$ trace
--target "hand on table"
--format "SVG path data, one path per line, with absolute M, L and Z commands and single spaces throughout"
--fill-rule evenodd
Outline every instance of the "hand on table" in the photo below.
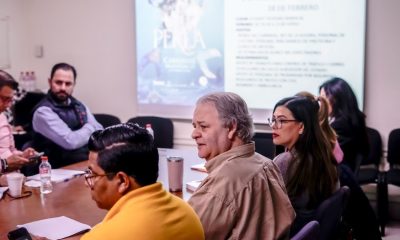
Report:
M 23 154 L 13 154 L 6 159 L 7 163 L 8 166 L 7 171 L 11 171 L 16 170 L 29 163 L 29 159 L 25 157 L 23 157 Z

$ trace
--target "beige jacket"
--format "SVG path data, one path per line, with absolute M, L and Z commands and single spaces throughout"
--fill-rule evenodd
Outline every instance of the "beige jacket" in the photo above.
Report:
M 218 240 L 219 239 L 280 239 L 286 236 L 295 217 L 295 213 L 288 198 L 281 175 L 278 168 L 271 160 L 255 152 L 255 147 L 254 143 L 250 143 L 232 149 L 208 161 L 205 166 L 209 174 L 192 196 L 189 202 L 199 216 L 205 232 L 206 239 Z

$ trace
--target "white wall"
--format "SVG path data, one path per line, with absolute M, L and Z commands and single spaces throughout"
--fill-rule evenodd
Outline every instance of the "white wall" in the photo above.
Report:
M 60 61 L 66 61 L 76 66 L 78 73 L 77 86 L 74 95 L 90 106 L 92 112 L 102 112 L 115 114 L 125 121 L 137 113 L 135 92 L 134 11 L 133 0 L 0 0 L 0 16 L 11 16 L 11 69 L 7 69 L 16 77 L 21 70 L 35 70 L 38 77 L 40 88 L 46 89 L 49 72 L 53 64 Z M 397 25 L 400 20 L 400 16 L 396 13 L 400 8 L 400 0 L 368 0 L 368 9 L 366 55 L 366 81 L 365 110 L 368 125 L 379 130 L 386 146 L 388 133 L 391 129 L 400 128 L 400 113 L 397 109 L 398 92 L 400 88 L 400 58 L 400 29 Z M 190 138 L 191 124 L 187 121 L 175 121 L 175 146 L 182 147 L 193 144 Z M 37 45 L 43 46 L 44 54 L 42 58 L 34 58 L 34 50 Z M 266 129 L 265 125 L 256 127 Z
M 398 12 L 400 9 L 400 1 L 396 0 L 383 0 L 379 1 L 373 0 L 368 0 L 368 6 L 366 56 L 366 77 L 365 112 L 367 116 L 367 124 L 372 127 L 377 129 L 381 134 L 386 148 L 389 132 L 395 128 L 400 128 L 400 110 L 399 106 L 400 92 L 400 28 L 398 24 L 400 21 L 400 16 Z

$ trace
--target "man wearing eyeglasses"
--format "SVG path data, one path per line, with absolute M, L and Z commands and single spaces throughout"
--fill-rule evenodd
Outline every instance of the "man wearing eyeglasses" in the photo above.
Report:
M 4 113 L 8 108 L 12 106 L 13 102 L 14 92 L 17 88 L 18 84 L 11 75 L 4 71 L 0 69 L 0 174 L 16 170 L 20 168 L 25 165 L 29 164 L 28 158 L 33 155 L 34 155 L 35 151 L 31 148 L 26 149 L 24 152 L 19 151 L 16 149 L 12 132 L 12 127 L 8 122 L 6 117 Z M 6 183 L 5 179 L 3 176 L 0 180 L 0 185 L 5 185 Z
M 37 104 L 33 115 L 32 124 L 34 132 L 33 143 L 33 147 L 39 151 L 43 151 L 48 157 L 52 167 L 56 168 L 88 159 L 87 142 L 91 134 L 95 131 L 103 128 L 96 120 L 87 106 L 72 96 L 76 81 L 77 74 L 75 68 L 69 64 L 65 63 L 58 63 L 52 68 L 49 80 L 48 80 L 50 89 L 44 99 Z
M 138 239 L 172 239 L 177 240 L 189 239 L 193 240 L 204 239 L 204 233 L 199 219 L 191 207 L 181 199 L 164 190 L 161 183 L 157 182 L 158 174 L 158 151 L 154 145 L 152 136 L 144 128 L 132 123 L 125 123 L 109 127 L 104 130 L 94 132 L 90 138 L 88 146 L 90 151 L 89 155 L 88 168 L 85 175 L 86 183 L 90 189 L 91 197 L 97 204 L 99 208 L 109 210 L 103 221 L 83 236 L 81 240 Z

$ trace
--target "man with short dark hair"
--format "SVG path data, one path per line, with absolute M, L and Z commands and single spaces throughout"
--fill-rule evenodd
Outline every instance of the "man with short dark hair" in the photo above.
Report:
M 34 154 L 34 150 L 30 147 L 23 152 L 16 150 L 12 131 L 12 126 L 8 122 L 6 117 L 4 113 L 13 103 L 14 92 L 18 88 L 18 84 L 11 75 L 4 71 L 0 69 L 0 174 L 11 171 L 16 170 L 29 163 L 28 157 L 32 156 Z M 0 185 L 6 185 L 5 180 L 3 177 L 0 181 Z
M 252 140 L 253 132 L 253 122 L 245 102 L 238 94 L 226 92 L 208 94 L 200 98 L 197 102 L 192 121 L 193 127 L 192 138 L 196 141 L 199 157 L 207 159 L 205 166 L 209 175 L 205 178 L 189 200 L 189 204 L 193 207 L 200 218 L 207 239 L 281 239 L 287 235 L 291 224 L 294 219 L 295 213 L 288 198 L 283 180 L 278 167 L 269 159 L 255 152 L 255 145 Z
M 76 81 L 77 74 L 74 67 L 66 63 L 59 63 L 54 65 L 51 71 L 51 75 L 48 81 L 50 88 L 47 94 L 41 102 L 35 107 L 32 122 L 34 132 L 33 147 L 39 151 L 43 151 L 47 155 L 52 166 L 56 168 L 77 162 L 87 160 L 88 156 L 87 142 L 91 134 L 95 131 L 103 128 L 95 119 L 87 106 L 72 96 L 72 94 Z
M 132 123 L 125 123 L 109 127 L 102 131 L 95 131 L 89 139 L 89 166 L 85 176 L 87 184 L 91 191 L 92 198 L 100 208 L 109 210 L 103 221 L 83 236 L 81 240 L 136 239 L 147 240 L 160 239 L 189 239 L 193 240 L 204 239 L 204 233 L 199 219 L 194 211 L 186 202 L 164 190 L 161 183 L 157 182 L 158 174 L 158 162 L 159 158 L 157 149 L 154 145 L 153 138 L 144 128 Z

